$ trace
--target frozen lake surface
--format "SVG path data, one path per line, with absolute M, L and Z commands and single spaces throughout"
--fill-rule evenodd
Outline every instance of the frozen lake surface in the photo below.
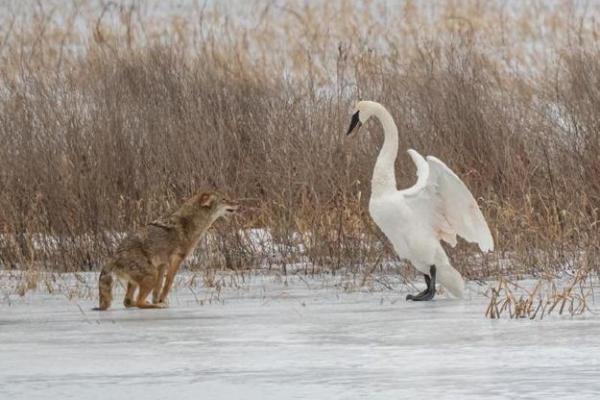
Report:
M 198 302 L 212 296 L 209 289 L 190 290 L 182 287 L 172 293 L 171 308 L 162 310 L 123 309 L 120 292 L 111 310 L 102 313 L 89 310 L 97 303 L 92 300 L 69 300 L 63 295 L 32 293 L 22 298 L 12 295 L 0 299 L 0 399 L 116 399 L 133 398 L 156 399 L 395 399 L 598 399 L 600 395 L 600 318 L 597 313 L 578 318 L 554 317 L 540 321 L 520 320 L 488 320 L 483 316 L 487 302 L 476 285 L 470 285 L 468 299 L 459 301 L 441 297 L 430 303 L 410 303 L 403 301 L 406 291 L 349 292 L 313 281 L 290 278 L 287 285 L 274 278 L 252 278 L 252 282 L 239 289 L 224 289 L 217 302 Z

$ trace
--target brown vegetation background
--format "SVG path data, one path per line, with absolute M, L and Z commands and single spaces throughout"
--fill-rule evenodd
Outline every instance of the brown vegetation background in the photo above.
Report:
M 192 2 L 180 8 L 153 2 L 57 2 L 10 2 L 0 7 L 0 263 L 3 268 L 63 271 L 95 270 L 114 246 L 116 238 L 175 207 L 186 196 L 199 188 L 220 189 L 242 200 L 246 211 L 231 222 L 218 223 L 189 265 L 204 270 L 271 268 L 287 272 L 290 266 L 307 273 L 347 271 L 367 275 L 385 267 L 395 257 L 367 214 L 370 176 L 382 137 L 380 125 L 371 121 L 353 140 L 343 137 L 356 99 L 378 100 L 390 110 L 399 126 L 401 151 L 396 165 L 400 188 L 414 183 L 414 167 L 402 149 L 411 148 L 441 158 L 463 179 L 477 197 L 497 243 L 497 252 L 483 256 L 474 246 L 463 243 L 450 252 L 455 266 L 469 278 L 558 272 L 576 268 L 598 269 L 600 184 L 600 56 L 596 5 L 581 7 L 574 2 L 413 2 L 289 1 Z

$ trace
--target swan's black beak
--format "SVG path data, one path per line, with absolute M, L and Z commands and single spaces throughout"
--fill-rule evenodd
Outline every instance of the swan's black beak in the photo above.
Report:
M 347 132 L 347 135 L 350 135 L 354 130 L 358 131 L 362 124 L 359 119 L 359 111 L 357 111 L 357 112 L 353 114 L 349 128 Z

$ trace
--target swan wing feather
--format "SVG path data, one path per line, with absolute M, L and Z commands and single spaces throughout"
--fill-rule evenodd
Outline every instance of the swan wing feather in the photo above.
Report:
M 417 180 L 416 184 L 411 187 L 401 191 L 401 193 L 407 196 L 415 195 L 419 193 L 426 187 L 430 171 L 429 165 L 425 158 L 414 149 L 409 149 L 407 152 L 412 159 L 417 169 Z
M 426 160 L 414 150 L 408 150 L 417 167 L 418 180 L 414 186 L 401 192 L 412 211 L 426 224 L 430 226 L 437 238 L 455 246 L 457 234 L 469 242 L 477 243 L 482 251 L 491 251 L 494 247 L 493 238 L 483 215 L 476 201 L 467 187 L 457 175 L 440 160 L 432 156 L 428 156 Z M 417 156 L 413 155 L 413 151 Z

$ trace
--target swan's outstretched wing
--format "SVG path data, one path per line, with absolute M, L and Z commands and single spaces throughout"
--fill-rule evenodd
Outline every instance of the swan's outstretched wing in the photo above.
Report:
M 437 238 L 445 241 L 454 247 L 456 243 L 456 234 L 461 235 L 466 241 L 477 243 L 482 251 L 491 251 L 494 247 L 493 239 L 488 226 L 480 210 L 476 201 L 466 186 L 455 173 L 451 170 L 440 160 L 432 156 L 428 156 L 426 161 L 417 151 L 410 149 L 409 153 L 417 167 L 418 180 L 414 186 L 401 192 L 406 200 L 408 205 L 423 221 L 431 227 Z
M 411 157 L 417 169 L 417 175 L 418 179 L 415 185 L 411 187 L 401 191 L 403 195 L 408 196 L 416 195 L 422 191 L 426 187 L 429 173 L 429 167 L 427 162 L 417 151 L 413 149 L 409 149 L 407 152 Z

